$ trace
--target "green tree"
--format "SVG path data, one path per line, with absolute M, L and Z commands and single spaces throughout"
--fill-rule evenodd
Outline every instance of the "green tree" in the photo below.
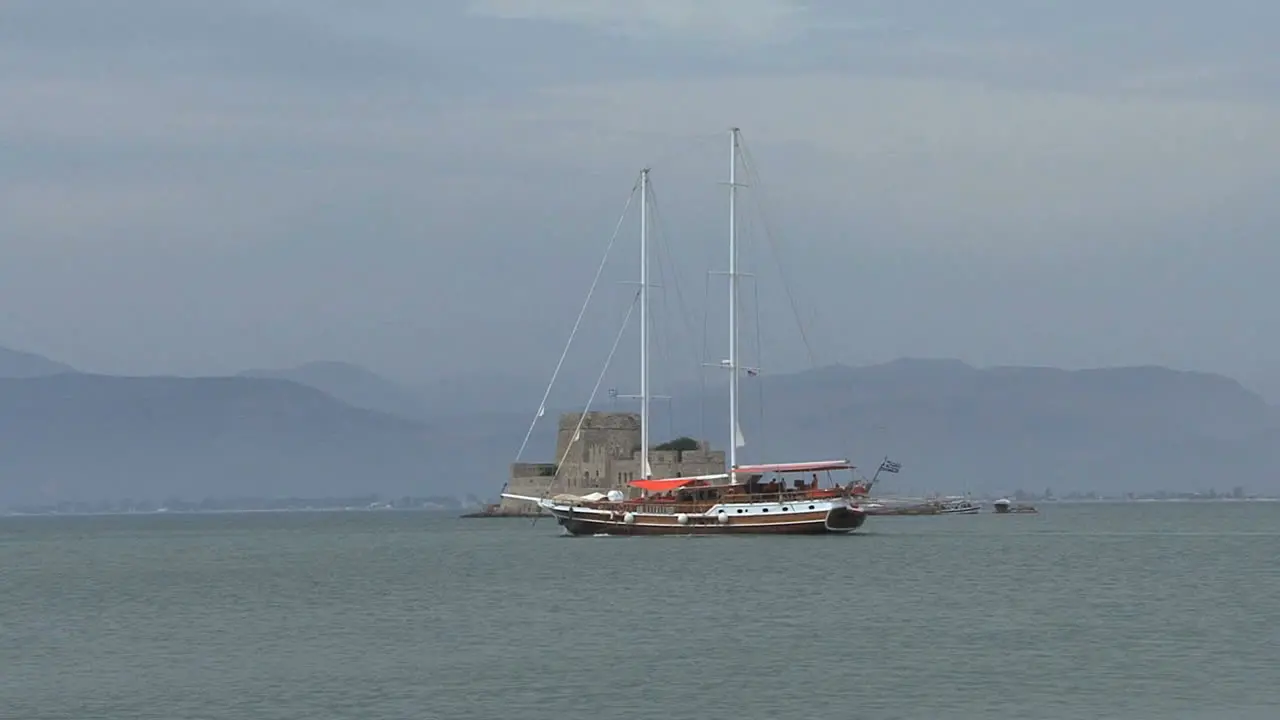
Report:
M 663 451 L 677 451 L 682 452 L 687 451 L 691 451 L 699 449 L 699 443 L 694 439 L 687 436 L 682 436 L 656 446 L 655 445 L 654 450 Z

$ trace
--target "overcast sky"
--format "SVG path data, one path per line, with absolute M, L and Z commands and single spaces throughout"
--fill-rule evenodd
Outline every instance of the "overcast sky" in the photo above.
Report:
M 652 164 L 661 246 L 679 271 L 664 284 L 663 334 L 682 368 L 699 361 L 705 292 L 711 289 L 711 342 L 723 346 L 724 279 L 704 273 L 725 268 L 727 127 L 740 126 L 761 182 L 743 193 L 744 264 L 758 274 L 765 367 L 796 370 L 808 364 L 784 290 L 788 282 L 820 363 L 877 361 L 905 355 L 958 357 L 976 364 L 1114 365 L 1151 363 L 1256 376 L 1280 361 L 1277 230 L 1280 226 L 1280 3 L 1259 1 L 799 0 L 367 0 L 7 0 L 0 13 L 0 345 L 40 352 L 88 370 L 122 373 L 215 373 L 323 359 L 349 360 L 411 381 L 489 370 L 544 378 L 550 372 L 641 165 Z M 581 368 L 598 367 L 632 291 L 614 282 L 635 274 L 635 212 L 628 216 L 582 342 Z

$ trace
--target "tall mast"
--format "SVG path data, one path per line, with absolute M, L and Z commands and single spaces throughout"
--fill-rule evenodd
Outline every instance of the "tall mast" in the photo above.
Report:
M 640 307 L 639 319 L 640 327 L 640 388 L 638 394 L 616 395 L 620 398 L 638 399 L 640 403 L 640 440 L 639 479 L 650 479 L 652 475 L 650 460 L 650 414 L 651 400 L 666 397 L 653 395 L 650 388 L 649 315 L 649 294 L 652 287 L 649 277 L 648 219 L 649 167 L 641 170 L 639 185 L 641 197 L 640 222 L 640 293 L 638 298 Z
M 641 449 L 639 473 L 642 479 L 649 479 L 650 474 L 649 453 L 650 442 L 649 433 L 649 354 L 648 331 L 649 280 L 648 275 L 649 266 L 647 242 L 648 238 L 647 216 L 648 184 L 649 168 L 644 168 L 641 173 L 640 193 L 641 197 L 640 224 L 640 311 L 639 315 L 640 335 L 640 401 Z
M 729 447 L 729 471 L 731 484 L 737 484 L 737 451 L 739 434 L 738 415 L 739 376 L 737 315 L 738 287 L 736 227 L 736 164 L 739 141 L 738 136 L 739 128 L 730 128 L 731 144 L 729 175 L 729 264 L 728 268 L 729 302 L 728 316 L 729 330 L 729 343 L 728 368 L 731 374 L 729 393 L 730 438 Z

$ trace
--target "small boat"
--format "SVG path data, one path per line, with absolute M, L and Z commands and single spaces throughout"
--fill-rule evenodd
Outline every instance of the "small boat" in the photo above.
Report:
M 967 498 L 948 498 L 938 502 L 938 514 L 975 514 L 979 513 L 981 509 L 980 505 L 971 501 Z
M 932 515 L 940 514 L 940 509 L 936 504 L 924 502 L 906 503 L 898 503 L 877 501 L 862 505 L 868 515 L 881 516 L 909 516 Z
M 1034 506 L 1027 504 L 1022 504 L 1014 505 L 1008 498 L 1002 498 L 993 502 L 993 509 L 996 514 L 1037 514 L 1038 510 Z

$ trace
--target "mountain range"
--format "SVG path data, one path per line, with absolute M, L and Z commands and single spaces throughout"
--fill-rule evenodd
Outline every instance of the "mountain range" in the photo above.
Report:
M 286 369 L 248 370 L 231 377 L 125 377 L 91 374 L 37 354 L 0 349 L 0 505 L 123 498 L 290 496 L 496 493 L 525 435 L 543 389 L 536 382 L 514 378 L 475 377 L 416 388 L 344 362 L 317 362 Z M 903 359 L 864 367 L 831 366 L 793 374 L 742 379 L 744 460 L 850 458 L 872 470 L 885 454 L 903 463 L 903 472 L 886 483 L 945 492 L 1008 492 L 1016 488 L 1110 492 L 1245 487 L 1254 493 L 1280 491 L 1280 411 L 1229 377 L 1149 366 L 1070 371 L 1029 367 L 976 368 L 955 360 Z M 670 403 L 655 404 L 654 435 L 694 435 L 723 448 L 728 435 L 726 387 L 675 387 Z M 552 461 L 556 408 L 548 407 L 521 459 Z

